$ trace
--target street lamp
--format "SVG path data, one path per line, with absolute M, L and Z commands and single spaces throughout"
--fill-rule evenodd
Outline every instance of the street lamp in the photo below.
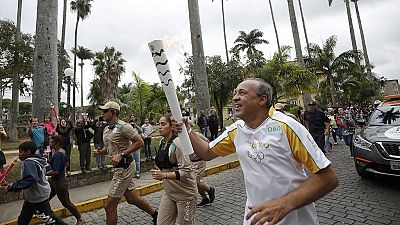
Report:
M 70 94 L 71 88 L 70 90 L 71 82 L 71 77 L 73 76 L 74 72 L 72 68 L 66 68 L 64 71 L 64 73 L 67 79 L 67 103 L 68 107 L 67 112 L 68 116 L 71 116 L 71 114 L 69 110 L 70 108 Z M 72 118 L 72 122 L 74 125 L 75 119 L 75 109 L 73 109 Z

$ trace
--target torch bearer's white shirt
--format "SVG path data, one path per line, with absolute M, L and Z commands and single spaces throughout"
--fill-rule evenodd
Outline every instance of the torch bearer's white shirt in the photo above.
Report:
M 292 191 L 300 186 L 308 178 L 303 167 L 306 167 L 311 173 L 315 173 L 328 166 L 330 162 L 321 151 L 305 127 L 292 118 L 280 112 L 276 111 L 271 107 L 268 118 L 258 127 L 254 129 L 247 127 L 242 120 L 237 121 L 226 129 L 219 137 L 209 144 L 212 151 L 220 156 L 225 156 L 236 151 L 243 172 L 247 196 L 247 200 L 245 210 L 245 215 L 249 212 L 248 206 L 252 206 L 268 200 L 276 199 Z M 312 203 L 289 213 L 279 224 L 290 225 L 308 225 L 319 224 L 314 204 Z M 243 224 L 250 224 L 250 220 L 246 221 L 245 218 Z

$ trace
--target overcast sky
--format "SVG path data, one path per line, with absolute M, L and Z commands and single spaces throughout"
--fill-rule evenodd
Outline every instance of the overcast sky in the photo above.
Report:
M 79 23 L 78 44 L 94 51 L 103 51 L 105 46 L 113 46 L 123 54 L 123 58 L 127 61 L 125 65 L 126 71 L 120 84 L 132 82 L 132 71 L 138 72 L 145 81 L 150 83 L 159 82 L 157 74 L 147 45 L 151 40 L 172 36 L 179 40 L 167 52 L 175 83 L 180 84 L 183 80 L 183 76 L 179 74 L 178 70 L 184 59 L 183 52 L 191 52 L 190 33 L 187 0 L 95 0 L 92 4 L 91 14 L 87 19 Z M 400 65 L 397 58 L 400 54 L 400 0 L 362 0 L 358 2 L 370 61 L 375 67 L 374 72 L 389 79 L 400 79 Z M 335 34 L 338 38 L 336 54 L 351 49 L 351 44 L 345 4 L 342 0 L 334 0 L 332 6 L 328 8 L 328 0 L 303 0 L 302 4 L 309 41 L 320 45 L 328 38 Z M 225 4 L 225 13 L 228 48 L 232 48 L 234 40 L 238 37 L 239 31 L 248 32 L 256 28 L 264 32 L 264 38 L 271 43 L 257 47 L 264 52 L 266 58 L 269 59 L 277 49 L 271 17 L 267 0 L 227 0 Z M 225 58 L 222 26 L 221 1 L 199 0 L 200 15 L 203 37 L 204 52 L 206 56 L 221 55 Z M 286 0 L 272 0 L 277 27 L 281 44 L 294 46 L 291 30 Z M 22 32 L 35 34 L 37 0 L 24 0 L 23 4 L 22 17 Z M 17 0 L 0 0 L 0 18 L 7 18 L 16 22 Z M 66 40 L 65 49 L 72 49 L 74 41 L 74 30 L 76 17 L 69 9 L 67 15 Z M 86 97 L 89 89 L 89 85 L 94 76 L 92 64 L 87 60 L 84 69 L 84 96 Z M 294 0 L 301 39 L 302 49 L 306 47 L 299 9 L 298 1 Z M 357 39 L 357 48 L 362 49 L 359 30 L 354 6 L 351 2 L 353 22 Z M 59 4 L 58 34 L 61 39 L 62 7 L 62 0 Z M 77 104 L 80 104 L 79 95 L 77 92 Z M 295 53 L 293 48 L 292 54 L 293 58 Z M 66 101 L 64 92 L 63 101 Z

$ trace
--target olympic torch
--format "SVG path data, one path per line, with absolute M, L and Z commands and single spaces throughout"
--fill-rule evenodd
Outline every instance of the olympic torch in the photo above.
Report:
M 17 161 L 17 156 L 13 161 L 8 167 L 5 172 L 1 174 L 0 172 L 0 183 L 2 183 L 7 175 L 8 175 L 11 170 L 14 166 Z
M 154 40 L 148 44 L 153 58 L 154 63 L 157 69 L 158 74 L 161 82 L 161 85 L 164 91 L 169 105 L 173 116 L 177 121 L 182 121 L 182 114 L 180 109 L 175 87 L 170 70 L 167 57 L 166 57 L 164 45 L 162 40 Z M 186 129 L 185 124 L 182 131 L 182 132 L 178 133 L 179 139 L 182 145 L 182 150 L 184 155 L 189 155 L 193 153 L 193 149 Z

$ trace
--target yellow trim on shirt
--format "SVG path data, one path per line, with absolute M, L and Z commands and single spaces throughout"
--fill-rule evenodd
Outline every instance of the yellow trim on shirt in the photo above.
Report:
M 237 128 L 234 129 L 226 132 L 224 137 L 224 134 L 222 134 L 214 141 L 217 141 L 211 149 L 215 154 L 221 156 L 225 156 L 235 152 L 236 150 L 234 143 L 234 139 L 237 133 Z
M 286 124 L 280 121 L 274 120 L 276 122 L 282 127 L 285 132 L 292 152 L 297 161 L 301 163 L 307 167 L 309 171 L 313 173 L 317 173 L 320 169 L 317 165 L 312 157 L 307 150 L 304 145 L 294 131 Z

